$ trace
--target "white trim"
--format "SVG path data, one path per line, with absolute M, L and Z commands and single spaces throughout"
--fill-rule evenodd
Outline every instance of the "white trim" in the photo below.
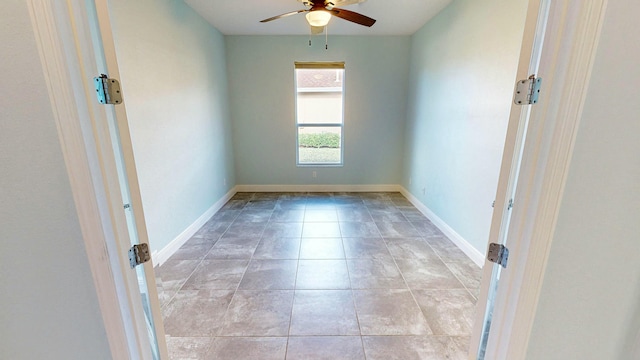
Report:
M 160 266 L 165 262 L 183 245 L 226 204 L 235 194 L 237 192 L 235 187 L 234 187 L 207 210 L 197 219 L 180 234 L 167 245 L 161 249 L 153 252 L 152 256 L 153 266 Z
M 524 152 L 521 176 L 515 201 L 520 205 L 515 207 L 509 237 L 522 239 L 511 252 L 513 258 L 522 265 L 512 272 L 505 272 L 501 285 L 506 290 L 498 292 L 494 317 L 497 330 L 491 332 L 487 357 L 493 359 L 518 359 L 525 358 L 545 271 L 575 140 L 583 109 L 606 7 L 607 0 L 595 0 L 587 2 L 572 2 L 568 7 L 559 2 L 552 2 L 550 21 L 540 66 L 540 75 L 550 80 L 542 94 L 541 107 L 533 109 L 531 117 L 532 128 Z
M 339 93 L 343 92 L 343 88 L 341 87 L 314 87 L 306 88 L 300 87 L 302 88 L 297 88 L 297 92 L 300 93 L 328 93 L 330 92 L 335 93 Z
M 119 264 L 119 256 L 113 252 L 114 234 L 112 227 L 105 185 L 102 180 L 96 146 L 91 135 L 92 128 L 85 103 L 80 102 L 76 103 L 75 89 L 83 87 L 77 83 L 77 73 L 69 74 L 69 69 L 78 68 L 74 57 L 67 57 L 69 42 L 74 42 L 66 17 L 60 26 L 56 21 L 67 15 L 66 3 L 55 1 L 37 1 L 33 0 L 28 3 L 33 25 L 35 38 L 39 51 L 63 154 L 86 250 L 112 358 L 117 359 L 137 358 L 136 344 L 133 340 L 134 327 L 129 320 L 131 311 L 126 294 L 126 280 Z
M 384 184 L 386 185 L 239 185 L 235 188 L 237 192 L 400 192 L 420 211 L 452 241 L 475 263 L 480 267 L 484 264 L 484 255 L 476 249 L 458 233 L 402 186 L 398 185 Z
M 526 359 L 527 350 L 546 267 L 574 142 L 586 95 L 607 0 L 596 0 L 588 2 L 551 2 L 550 12 L 538 74 L 543 78 L 544 85 L 539 103 L 532 108 L 515 198 L 508 238 L 518 240 L 510 242 L 510 268 L 502 273 L 495 302 L 492 326 L 486 351 L 486 359 Z M 487 280 L 483 280 L 480 299 L 486 298 Z M 474 333 L 481 326 L 476 322 Z M 479 313 L 478 322 L 483 317 Z M 473 348 L 476 340 L 472 339 Z M 471 351 L 470 358 L 475 358 Z
M 113 156 L 114 148 L 118 148 L 125 170 L 126 179 L 121 179 L 119 172 L 116 167 L 111 167 L 104 172 L 105 178 L 119 188 L 123 185 L 128 192 L 131 209 L 135 219 L 136 243 L 148 243 L 148 235 L 138 180 L 126 111 L 126 101 L 123 105 L 101 107 L 101 112 L 106 116 L 101 123 L 96 135 L 109 139 L 110 152 L 105 151 L 103 156 L 114 158 L 113 165 L 118 164 Z M 153 265 L 150 261 L 141 265 L 144 269 L 144 284 L 135 277 L 135 285 L 130 286 L 128 292 L 135 302 L 133 316 L 135 320 L 138 343 L 142 344 L 141 353 L 144 359 L 152 357 L 152 348 L 157 344 L 159 358 L 168 358 L 168 353 L 161 309 L 158 297 Z M 96 32 L 97 43 L 91 40 L 77 44 L 80 48 L 90 49 L 94 57 L 91 68 L 116 79 L 120 78 L 115 46 L 114 36 L 111 24 L 108 0 L 96 0 L 92 2 L 95 7 L 95 18 L 89 17 L 86 8 L 82 14 L 85 18 L 86 26 L 97 25 Z M 118 242 L 120 248 L 119 255 L 126 257 L 132 242 L 126 220 L 116 225 L 117 230 L 123 233 Z M 114 218 L 118 219 L 122 213 L 123 195 L 121 190 L 117 195 L 113 195 L 110 201 Z M 144 297 L 148 302 L 155 339 L 150 338 L 146 311 L 142 308 L 141 291 L 146 291 L 148 295 Z M 82 9 L 82 0 L 67 0 L 77 2 L 77 9 Z M 117 134 L 112 133 L 109 128 L 117 123 Z M 88 91 L 93 95 L 95 90 Z M 129 271 L 135 275 L 136 271 Z
M 312 123 L 304 124 L 299 122 L 298 106 L 299 94 L 300 93 L 297 83 L 298 70 L 304 70 L 304 67 L 300 68 L 298 66 L 305 63 L 299 62 L 295 62 L 294 81 L 296 91 L 295 96 L 294 110 L 295 112 L 296 134 L 295 152 L 296 156 L 296 167 L 303 167 L 317 166 L 324 167 L 340 167 L 344 166 L 344 160 L 345 138 L 344 134 L 345 106 L 346 75 L 344 67 L 344 62 L 342 62 L 342 68 L 336 69 L 339 73 L 342 72 L 342 84 L 340 88 L 341 98 L 341 104 L 342 110 L 340 123 L 332 123 L 324 124 Z M 340 127 L 340 163 L 301 163 L 300 158 L 300 152 L 299 141 L 300 129 L 305 127 Z M 321 63 L 315 62 L 316 65 Z M 302 88 L 306 90 L 310 88 Z
M 530 143 L 527 127 L 530 123 L 530 114 L 531 106 L 520 106 L 512 103 L 509 118 L 495 200 L 487 244 L 494 243 L 502 244 L 506 241 L 512 254 L 516 245 L 524 239 L 508 237 L 509 226 L 514 212 L 509 210 L 510 205 L 510 199 L 515 196 L 524 194 L 514 193 L 518 185 L 519 174 L 523 144 Z M 529 0 L 528 2 L 518 65 L 515 80 L 528 78 L 530 74 L 537 74 L 539 69 L 539 53 L 544 49 L 540 44 L 545 45 L 541 36 L 547 31 L 539 27 L 548 26 L 549 22 L 541 23 L 540 13 L 541 7 L 548 0 Z M 478 356 L 485 331 L 485 318 L 489 301 L 495 301 L 489 298 L 496 279 L 495 264 L 485 261 L 477 305 L 476 318 L 473 328 L 469 351 L 469 357 L 474 359 Z M 509 272 L 524 265 L 511 256 L 509 260 L 509 268 L 502 273 Z M 490 334 L 496 333 L 495 314 L 492 320 Z M 504 275 L 501 275 L 499 291 L 504 291 Z M 494 359 L 493 354 L 485 353 L 485 359 Z M 545 76 L 543 81 L 546 86 L 549 79 Z M 517 197 L 512 199 L 519 205 Z
M 237 185 L 236 188 L 237 192 L 400 192 L 402 187 L 396 184 L 364 185 L 321 185 L 317 184 L 311 185 L 286 185 Z
M 430 209 L 425 205 L 416 197 L 403 187 L 402 186 L 400 192 L 424 215 L 445 235 L 480 268 L 484 265 L 485 261 L 484 255 L 472 245 Z

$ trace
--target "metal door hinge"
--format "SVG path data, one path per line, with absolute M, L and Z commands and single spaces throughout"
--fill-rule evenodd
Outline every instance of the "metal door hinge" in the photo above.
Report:
M 151 258 L 149 251 L 148 244 L 143 243 L 141 244 L 133 245 L 129 251 L 129 257 L 131 269 L 150 260 Z
M 122 97 L 120 85 L 118 80 L 109 78 L 104 73 L 99 77 L 94 78 L 94 83 L 97 97 L 98 101 L 102 104 L 122 104 Z
M 511 210 L 513 208 L 514 204 L 514 200 L 512 199 L 509 200 L 509 201 L 507 210 Z
M 487 259 L 492 262 L 496 263 L 506 268 L 508 260 L 509 252 L 508 248 L 501 244 L 490 243 L 487 258 Z
M 542 79 L 533 75 L 531 75 L 528 79 L 517 81 L 514 97 L 514 103 L 517 105 L 522 105 L 537 104 L 541 88 L 541 83 Z

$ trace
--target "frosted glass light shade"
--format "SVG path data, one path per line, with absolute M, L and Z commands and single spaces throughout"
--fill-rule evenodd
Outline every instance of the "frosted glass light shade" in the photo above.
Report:
M 316 11 L 311 11 L 307 13 L 306 18 L 308 22 L 311 26 L 322 27 L 326 26 L 330 20 L 332 15 L 328 12 L 323 10 L 314 10 Z

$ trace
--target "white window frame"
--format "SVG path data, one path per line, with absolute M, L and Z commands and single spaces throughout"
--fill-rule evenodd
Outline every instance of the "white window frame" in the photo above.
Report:
M 345 62 L 294 62 L 294 69 L 295 103 L 295 133 L 296 141 L 295 145 L 296 161 L 296 166 L 301 167 L 344 167 L 344 122 L 345 118 L 344 113 L 346 82 Z M 340 128 L 340 163 L 300 163 L 299 142 L 300 129 L 305 127 L 335 127 Z M 302 124 L 298 122 L 298 93 L 311 92 L 336 92 L 341 89 L 342 99 L 341 123 L 306 123 Z M 297 69 L 329 69 L 343 70 L 342 87 L 328 88 L 320 90 L 305 88 L 298 88 L 297 83 Z

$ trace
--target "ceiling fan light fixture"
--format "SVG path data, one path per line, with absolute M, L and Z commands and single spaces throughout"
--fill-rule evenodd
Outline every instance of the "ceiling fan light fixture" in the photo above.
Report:
M 322 27 L 326 26 L 329 22 L 332 16 L 330 12 L 322 10 L 314 10 L 306 14 L 306 18 L 308 22 L 311 26 Z

